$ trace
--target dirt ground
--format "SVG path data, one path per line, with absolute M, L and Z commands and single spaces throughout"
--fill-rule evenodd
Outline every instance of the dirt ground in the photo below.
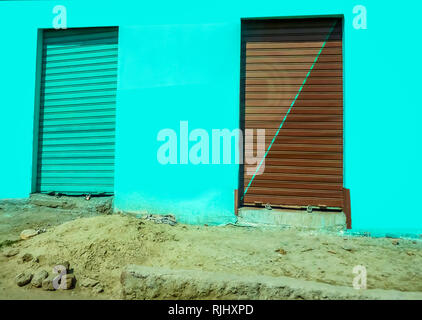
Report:
M 20 252 L 11 258 L 0 254 L 0 299 L 121 299 L 120 275 L 123 268 L 129 264 L 170 268 L 212 271 L 254 276 L 255 275 L 283 276 L 351 287 L 354 276 L 352 271 L 355 266 L 362 265 L 368 269 L 368 289 L 393 289 L 403 291 L 422 292 L 422 242 L 418 240 L 408 240 L 400 239 L 397 244 L 393 239 L 343 236 L 339 234 L 328 234 L 290 229 L 258 228 L 231 226 L 219 227 L 158 224 L 150 221 L 117 214 L 82 217 L 80 213 L 71 213 L 48 208 L 0 210 L 0 250 L 4 253 L 14 247 Z M 69 261 L 78 282 L 74 290 L 49 292 L 38 288 L 18 287 L 15 283 L 15 276 L 26 270 L 36 271 L 43 269 L 50 272 L 53 266 L 64 260 Z M 47 231 L 27 240 L 12 243 L 6 239 L 18 239 L 20 231 L 31 227 L 45 227 Z M 91 288 L 84 288 L 79 284 L 86 278 L 98 280 L 104 291 L 100 293 Z M 23 262 L 21 256 L 27 252 L 36 257 L 35 261 Z

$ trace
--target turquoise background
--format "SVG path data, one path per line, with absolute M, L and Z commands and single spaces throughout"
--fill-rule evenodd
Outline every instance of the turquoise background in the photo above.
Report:
M 167 1 L 147 2 L 114 1 L 9 1 L 0 3 L 0 30 L 1 39 L 0 62 L 0 148 L 0 198 L 26 198 L 31 191 L 34 105 L 37 29 L 52 27 L 54 5 L 66 5 L 68 27 L 119 26 L 119 78 L 117 98 L 115 205 L 118 210 L 147 210 L 158 213 L 174 213 L 181 222 L 221 224 L 235 221 L 233 193 L 237 187 L 238 165 L 160 165 L 156 159 L 156 152 L 161 143 L 156 140 L 157 132 L 164 128 L 178 129 L 180 120 L 188 120 L 190 128 L 218 129 L 239 127 L 240 18 L 344 15 L 344 55 L 345 187 L 351 189 L 353 228 L 357 230 L 422 233 L 422 214 L 419 208 L 421 174 L 420 165 L 421 89 L 420 2 L 402 1 L 394 5 L 379 1 L 244 1 Z M 352 25 L 354 5 L 364 4 L 368 10 L 368 30 L 355 30 Z

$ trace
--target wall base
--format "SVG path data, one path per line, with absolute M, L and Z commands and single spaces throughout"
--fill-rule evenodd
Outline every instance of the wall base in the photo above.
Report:
M 346 229 L 346 215 L 342 212 L 332 212 L 314 211 L 311 213 L 299 210 L 275 209 L 270 210 L 262 208 L 256 208 L 244 207 L 239 209 L 238 214 L 238 219 L 237 224 L 241 225 L 262 226 L 285 227 L 291 227 L 303 229 L 309 229 L 331 231 L 338 231 Z

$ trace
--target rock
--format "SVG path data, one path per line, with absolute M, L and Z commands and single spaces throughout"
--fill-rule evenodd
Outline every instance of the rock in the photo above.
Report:
M 15 279 L 16 284 L 20 287 L 24 286 L 30 282 L 33 276 L 33 274 L 29 272 L 25 272 L 18 274 Z
M 29 261 L 33 260 L 33 255 L 29 253 L 26 253 L 21 256 L 21 261 L 25 263 L 25 262 L 29 262 Z
M 25 229 L 27 230 L 23 230 L 20 235 L 20 238 L 24 240 L 28 239 L 34 236 L 38 235 L 38 231 L 34 229 Z
M 153 221 L 154 223 L 161 224 L 168 224 L 172 226 L 176 225 L 177 223 L 174 215 L 162 215 L 156 214 L 158 215 L 149 214 L 144 218 L 147 220 Z
M 95 286 L 92 291 L 95 293 L 100 293 L 104 291 L 104 289 L 102 285 L 99 284 Z
M 288 253 L 283 249 L 281 248 L 274 251 L 282 255 L 286 255 Z
M 76 278 L 75 278 L 74 274 L 67 274 L 61 278 L 60 287 L 60 289 L 69 290 L 74 288 L 76 282 Z M 62 281 L 65 280 L 65 282 Z
M 354 248 L 346 246 L 343 246 L 342 249 L 346 250 L 344 251 L 353 252 L 354 250 Z
M 105 214 L 107 215 L 112 214 L 113 210 L 112 205 L 112 201 L 107 201 L 98 205 L 97 205 L 95 209 L 98 214 Z
M 70 263 L 67 261 L 63 261 L 61 262 L 56 264 L 56 266 L 60 265 L 65 267 L 67 273 L 68 272 L 70 271 Z
M 18 254 L 19 252 L 19 250 L 15 248 L 11 248 L 13 249 L 10 249 L 4 252 L 3 255 L 6 257 L 12 257 Z
M 81 286 L 86 287 L 94 287 L 99 284 L 99 281 L 92 279 L 88 278 L 84 278 L 86 279 L 83 279 L 80 283 Z
M 42 281 L 42 289 L 48 291 L 52 291 L 57 290 L 54 288 L 53 281 L 56 276 L 54 275 L 50 275 Z
M 48 272 L 44 270 L 41 270 L 34 274 L 33 278 L 32 279 L 31 284 L 32 286 L 37 288 L 41 287 L 43 282 L 48 276 Z
M 66 274 L 61 277 L 57 284 L 55 289 L 54 282 L 54 281 L 58 275 L 50 275 L 42 281 L 42 286 L 43 290 L 52 291 L 59 289 L 66 290 L 73 289 L 76 282 L 76 277 L 72 274 Z

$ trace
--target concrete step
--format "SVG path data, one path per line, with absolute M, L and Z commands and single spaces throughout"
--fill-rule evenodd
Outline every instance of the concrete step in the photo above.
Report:
M 238 210 L 238 219 L 237 224 L 241 225 L 256 226 L 286 227 L 304 229 L 327 231 L 340 231 L 346 229 L 346 215 L 342 212 L 320 211 L 313 211 L 311 214 L 304 210 L 273 209 L 269 210 L 265 208 L 259 208 L 243 207 Z

